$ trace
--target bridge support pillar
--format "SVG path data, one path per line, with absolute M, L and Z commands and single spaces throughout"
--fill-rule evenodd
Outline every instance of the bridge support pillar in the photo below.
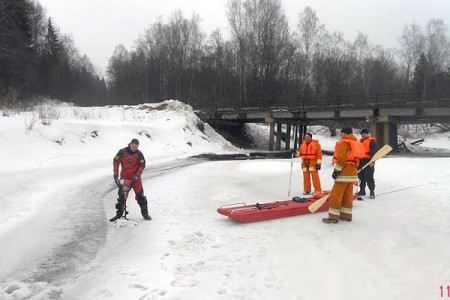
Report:
M 281 150 L 281 143 L 283 134 L 282 129 L 282 123 L 276 120 L 276 119 L 272 117 L 268 117 L 265 119 L 266 123 L 269 123 L 269 151 L 277 150 Z M 289 134 L 283 135 L 288 139 L 286 136 Z M 287 141 L 286 139 L 286 143 L 288 143 Z M 276 129 L 275 127 L 276 124 Z
M 299 142 L 298 135 L 299 127 L 298 125 L 294 125 L 294 143 L 293 147 L 294 149 L 298 149 L 298 140 Z
M 395 149 L 398 145 L 397 136 L 397 122 L 394 118 L 387 116 L 376 116 L 371 122 L 370 128 L 372 135 L 376 137 L 381 147 L 385 144 L 389 144 L 391 146 Z
M 289 150 L 290 149 L 291 137 L 291 131 L 292 125 L 288 124 L 287 123 L 286 135 L 285 146 L 285 150 Z
M 300 126 L 301 130 L 300 131 L 300 144 L 302 143 L 308 130 L 306 125 Z
M 298 125 L 293 125 L 294 131 L 294 142 L 293 149 L 298 149 L 304 139 L 304 137 L 307 131 L 307 126 L 305 125 L 300 125 L 296 124 Z M 288 149 L 290 148 L 285 148 Z
M 275 124 L 272 120 L 269 125 L 269 151 L 273 151 L 274 149 L 274 140 L 275 128 Z
M 286 124 L 286 132 L 283 132 L 282 127 L 283 129 L 283 123 L 280 121 L 272 117 L 268 117 L 264 120 L 269 124 L 269 151 L 277 150 L 281 150 L 281 142 L 284 138 L 284 144 L 285 142 L 284 149 L 288 151 L 291 147 L 291 137 L 294 131 L 294 149 L 296 146 L 297 140 L 298 125 Z
M 281 150 L 282 130 L 282 124 L 279 122 L 277 122 L 276 139 L 276 150 Z

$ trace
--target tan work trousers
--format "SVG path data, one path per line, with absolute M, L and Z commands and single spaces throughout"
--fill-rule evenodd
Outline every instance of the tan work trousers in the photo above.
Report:
M 339 219 L 339 217 L 350 219 L 352 218 L 353 193 L 354 182 L 335 182 L 330 195 L 329 200 L 330 204 L 329 209 L 329 218 L 334 219 Z
M 312 171 L 306 170 L 307 171 L 303 171 L 303 181 L 304 191 L 310 193 L 311 191 L 311 177 L 312 179 L 315 192 L 320 192 L 321 190 L 321 185 L 319 175 L 317 170 Z

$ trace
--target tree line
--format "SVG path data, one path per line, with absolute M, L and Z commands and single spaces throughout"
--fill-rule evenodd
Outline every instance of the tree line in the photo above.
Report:
M 306 7 L 299 15 L 296 28 L 290 28 L 284 13 L 281 0 L 228 0 L 226 14 L 230 30 L 226 39 L 219 28 L 207 36 L 200 28 L 200 16 L 195 14 L 187 19 L 180 10 L 176 11 L 165 21 L 159 19 L 143 31 L 132 49 L 127 49 L 122 45 L 118 45 L 109 61 L 106 83 L 97 75 L 87 57 L 80 57 L 71 40 L 65 36 L 59 35 L 51 20 L 42 16 L 42 10 L 37 3 L 24 0 L 0 0 L 0 25 L 8 30 L 0 32 L 0 89 L 10 86 L 16 89 L 49 94 L 54 97 L 84 105 L 96 105 L 105 103 L 130 104 L 175 99 L 203 108 L 286 105 L 302 103 L 303 99 L 322 97 L 334 99 L 351 95 L 366 96 L 389 93 L 416 93 L 425 99 L 427 94 L 450 94 L 450 41 L 446 25 L 439 19 L 431 19 L 424 28 L 414 23 L 405 27 L 400 37 L 398 49 L 385 49 L 380 46 L 370 44 L 368 36 L 360 32 L 353 42 L 346 40 L 341 32 L 330 32 L 320 21 L 312 8 Z M 4 17 L 9 6 L 27 8 L 13 20 Z
M 133 50 L 128 50 L 121 45 L 117 46 L 108 68 L 111 97 L 119 101 L 152 101 L 175 98 L 201 107 L 254 106 L 267 106 L 281 104 L 299 104 L 304 98 L 323 97 L 336 98 L 352 95 L 370 95 L 388 93 L 448 94 L 450 90 L 450 42 L 446 26 L 442 20 L 432 19 L 423 30 L 418 24 L 407 25 L 399 39 L 400 49 L 384 49 L 370 44 L 367 35 L 359 33 L 354 41 L 347 41 L 341 32 L 330 32 L 320 22 L 314 10 L 308 6 L 299 15 L 297 28 L 290 29 L 280 0 L 229 0 L 226 12 L 231 31 L 229 40 L 225 40 L 219 29 L 208 37 L 200 30 L 199 16 L 195 15 L 188 19 L 179 11 L 174 12 L 167 22 L 159 20 L 146 29 Z
M 8 105 L 7 101 L 32 101 L 39 96 L 49 97 L 72 102 L 82 105 L 93 105 L 107 102 L 107 87 L 105 80 L 96 74 L 94 67 L 87 56 L 80 54 L 70 36 L 61 34 L 51 18 L 47 17 L 43 8 L 38 2 L 29 0 L 0 0 L 0 100 L 2 105 Z

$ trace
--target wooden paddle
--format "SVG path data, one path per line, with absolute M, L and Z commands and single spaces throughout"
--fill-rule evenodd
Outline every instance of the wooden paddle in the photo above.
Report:
M 327 200 L 329 198 L 330 194 L 328 194 L 317 200 L 315 202 L 308 206 L 308 210 L 312 213 L 313 213 L 319 209 Z
M 390 145 L 386 144 L 375 153 L 368 163 L 365 164 L 358 172 L 358 173 L 360 172 L 372 163 L 379 159 L 383 157 L 392 151 L 393 149 Z
M 392 151 L 392 147 L 389 145 L 385 145 L 377 151 L 368 163 L 363 166 L 358 172 L 358 173 L 365 168 L 371 163 L 383 157 Z M 325 202 L 329 198 L 330 194 L 319 199 L 313 203 L 308 207 L 308 210 L 312 213 L 316 212 Z

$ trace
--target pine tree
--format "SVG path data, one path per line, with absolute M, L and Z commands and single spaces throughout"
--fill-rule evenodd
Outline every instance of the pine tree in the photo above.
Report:
M 25 91 L 29 89 L 31 64 L 33 56 L 32 46 L 32 37 L 30 23 L 29 19 L 30 7 L 29 3 L 25 0 L 0 0 L 0 89 L 13 88 L 20 91 Z
M 60 41 L 59 34 L 53 23 L 51 18 L 49 18 L 48 21 L 46 40 L 45 47 L 45 55 L 50 59 L 55 61 L 59 60 L 60 57 L 62 53 L 62 46 Z
M 415 66 L 412 86 L 414 90 L 413 92 L 420 93 L 425 97 L 426 92 L 427 88 L 428 70 L 429 66 L 428 61 L 424 53 L 422 53 L 418 61 Z
M 64 96 L 68 95 L 64 93 L 63 82 L 63 73 L 67 79 L 70 77 L 67 72 L 63 72 L 63 67 L 62 54 L 63 47 L 60 41 L 59 33 L 53 24 L 52 19 L 49 17 L 47 27 L 47 33 L 45 38 L 43 58 L 42 57 L 41 73 L 44 79 L 44 92 L 55 98 L 68 99 Z

